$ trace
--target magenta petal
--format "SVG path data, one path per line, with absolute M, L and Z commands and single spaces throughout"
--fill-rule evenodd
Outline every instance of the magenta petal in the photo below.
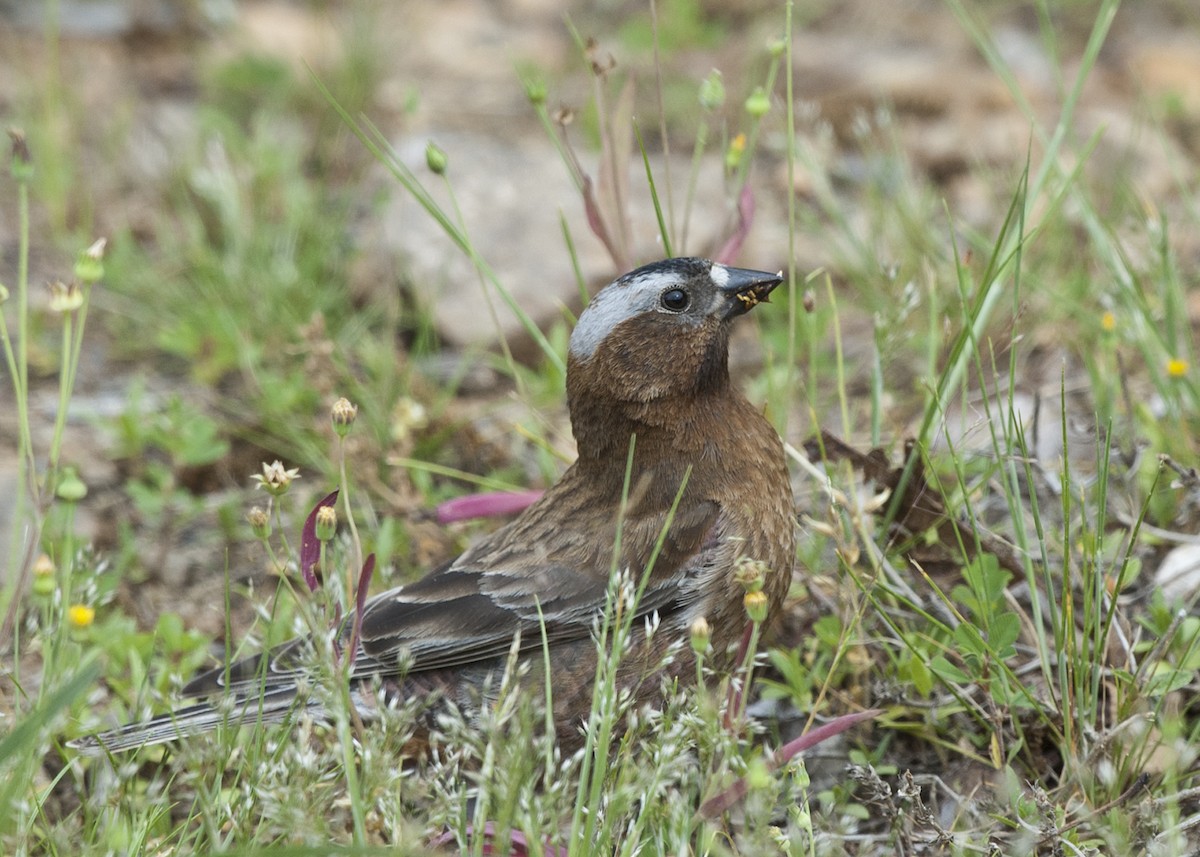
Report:
M 772 769 L 778 768 L 789 761 L 798 754 L 842 732 L 861 721 L 872 719 L 881 713 L 881 709 L 871 709 L 840 716 L 821 726 L 813 729 L 788 743 L 774 752 L 771 759 Z
M 528 838 L 521 831 L 513 830 L 510 834 L 510 850 L 506 852 L 508 857 L 528 857 L 530 851 Z M 486 855 L 498 854 L 494 842 L 496 835 L 495 822 L 485 822 L 482 833 L 483 840 L 482 853 Z M 437 849 L 452 845 L 457 839 L 449 829 L 429 841 L 430 847 Z M 569 857 L 566 847 L 552 845 L 547 841 L 543 843 L 544 852 L 552 857 Z M 475 834 L 474 827 L 469 825 L 465 832 L 469 841 Z
M 357 610 L 360 615 L 364 609 L 370 584 L 376 564 L 376 558 L 374 552 L 365 559 L 360 575 L 355 596 Z
M 443 502 L 436 507 L 436 518 L 440 524 L 445 524 L 478 518 L 504 516 L 522 511 L 541 497 L 544 492 L 539 490 L 528 490 L 516 492 L 491 492 L 468 495 Z
M 316 519 L 317 513 L 322 507 L 334 505 L 339 494 L 338 490 L 334 490 L 319 502 L 310 512 L 303 526 L 301 539 L 300 558 L 300 568 L 306 584 L 312 593 L 319 587 L 319 583 L 313 571 L 320 558 L 320 542 L 316 536 Z
M 859 722 L 874 718 L 881 712 L 877 708 L 838 717 L 828 723 L 814 729 L 786 744 L 769 757 L 768 764 L 770 769 L 775 770 L 800 753 L 844 731 Z M 748 790 L 748 784 L 745 778 L 740 778 L 728 788 L 703 803 L 699 811 L 701 817 L 711 819 L 723 813 L 744 797 Z
M 371 553 L 366 559 L 360 574 L 355 595 L 356 603 L 356 609 L 353 618 L 352 630 L 348 650 L 350 659 L 357 657 L 358 645 L 361 635 L 362 619 L 366 602 L 371 579 L 375 568 L 376 560 L 375 554 Z
M 594 184 L 589 176 L 584 174 L 582 192 L 585 211 L 588 224 L 592 231 L 612 254 L 614 249 L 602 214 L 595 196 Z
M 748 183 L 743 187 L 738 199 L 738 225 L 734 232 L 718 252 L 715 257 L 715 261 L 724 264 L 731 264 L 736 258 L 748 234 L 754 219 L 756 204 L 754 195 Z

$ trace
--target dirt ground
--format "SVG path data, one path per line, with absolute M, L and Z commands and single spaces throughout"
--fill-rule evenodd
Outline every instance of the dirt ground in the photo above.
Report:
M 45 52 L 45 4 L 0 0 L 0 123 L 20 127 L 37 106 L 38 82 L 58 74 L 83 121 L 69 147 L 77 193 L 61 211 L 35 210 L 30 279 L 36 286 L 68 271 L 71 257 L 53 236 L 74 230 L 154 242 L 174 154 L 197 127 L 200 70 L 214 58 L 244 52 L 283 59 L 296 69 L 334 69 L 367 36 L 382 46 L 382 82 L 369 116 L 413 168 L 422 165 L 431 138 L 449 154 L 458 200 L 478 248 L 537 322 L 546 322 L 578 298 L 570 262 L 560 249 L 560 212 L 576 234 L 584 278 L 594 286 L 612 276 L 610 257 L 591 235 L 577 193 L 523 92 L 516 68 L 535 64 L 551 83 L 552 104 L 582 107 L 593 86 L 566 23 L 598 42 L 640 80 L 635 111 L 657 116 L 652 57 L 626 50 L 615 34 L 645 6 L 633 2 L 560 3 L 549 0 L 445 0 L 435 3 L 295 3 L 267 0 L 207 4 L 158 0 L 64 0 L 59 4 L 62 41 L 57 57 Z M 994 229 L 1003 217 L 1013 190 L 993 178 L 1018 174 L 1030 151 L 1040 149 L 1025 114 L 945 2 L 915 0 L 887 3 L 797 3 L 794 53 L 796 97 L 803 117 L 818 117 L 833 130 L 821 155 L 851 185 L 864 167 L 855 129 L 883 104 L 913 172 L 945 200 L 946 210 L 963 228 Z M 1183 193 L 1200 161 L 1200 12 L 1187 0 L 1148 0 L 1122 6 L 1067 132 L 1079 142 L 1100 133 L 1087 171 L 1126 170 L 1139 194 L 1168 216 L 1195 206 Z M 364 202 L 353 233 L 359 257 L 346 279 L 359 296 L 394 285 L 399 267 L 431 315 L 448 354 L 496 341 L 495 325 L 482 313 L 463 313 L 464 296 L 478 288 L 467 262 L 379 167 L 346 171 Z M 95 419 L 120 414 L 135 379 L 154 397 L 173 390 L 208 404 L 219 394 L 194 382 L 169 363 L 113 359 L 104 316 L 122 309 L 99 297 L 67 435 L 90 491 L 79 523 L 83 536 L 111 549 L 127 520 L 120 505 L 123 476 Z M 988 5 L 997 50 L 1014 70 L 1030 111 L 1051 124 L 1060 111 L 1095 13 L 1072 3 L 1054 11 L 1058 56 L 1051 56 L 1032 6 L 1015 2 Z M 762 0 L 679 3 L 717 33 L 701 46 L 673 45 L 662 57 L 669 76 L 698 80 L 718 67 L 730 95 L 745 92 L 761 71 L 764 46 L 782 31 L 782 5 Z M 221 603 L 199 604 L 231 547 L 203 531 L 145 533 L 147 565 L 157 570 L 130 606 L 148 625 L 160 610 L 191 602 L 189 621 L 214 636 L 225 628 Z M 777 147 L 757 168 L 758 214 L 740 258 L 773 270 L 787 264 L 787 194 L 811 199 L 810 177 L 801 170 L 791 188 Z M 15 421 L 7 383 L 0 392 L 0 556 L 8 556 L 16 466 Z M 15 280 L 17 235 L 13 182 L 0 178 L 0 283 Z M 694 248 L 712 247 L 728 214 L 718 186 L 701 183 Z M 795 262 L 802 272 L 841 264 L 833 244 L 816 234 L 797 237 Z M 647 189 L 635 189 L 636 257 L 653 255 L 655 227 Z M 45 443 L 53 425 L 55 388 L 47 377 L 32 391 L 37 443 Z M 866 350 L 871 334 L 867 310 L 850 305 L 844 315 L 847 355 Z M 1200 265 L 1200 237 L 1181 216 L 1170 239 L 1186 270 Z M 251 458 L 224 463 L 204 490 L 228 491 L 258 464 Z M 691 146 L 686 138 L 672 141 L 671 164 L 685 174 Z M 1057 363 L 1049 360 L 1042 379 L 1031 366 L 1031 386 L 1059 383 Z M 344 144 L 347 161 L 361 166 L 367 157 L 349 137 Z M 514 319 L 504 319 L 519 355 L 528 347 Z M 1191 314 L 1200 313 L 1200 294 L 1192 290 Z M 485 372 L 478 384 L 485 392 L 494 381 Z M 741 107 L 738 95 L 725 108 L 731 115 Z
M 534 318 L 543 322 L 574 295 L 567 254 L 539 251 L 559 234 L 559 211 L 575 226 L 584 273 L 593 284 L 612 274 L 607 256 L 590 235 L 572 183 L 526 101 L 514 68 L 534 62 L 553 83 L 553 103 L 578 106 L 588 98 L 590 82 L 569 34 L 566 20 L 632 66 L 640 81 L 638 107 L 653 108 L 652 68 L 644 54 L 627 61 L 612 34 L 642 9 L 638 3 L 561 4 L 544 0 L 460 0 L 423 4 L 241 2 L 207 14 L 196 4 L 149 0 L 76 0 L 59 4 L 62 46 L 57 57 L 47 56 L 43 34 L 47 6 L 14 1 L 0 4 L 0 118 L 13 127 L 36 105 L 36 82 L 48 79 L 54 61 L 77 110 L 87 117 L 69 150 L 80 182 L 69 209 L 50 216 L 36 208 L 30 280 L 37 285 L 62 274 L 64 254 L 53 247 L 52 227 L 89 228 L 94 235 L 129 233 L 152 241 L 173 153 L 196 127 L 199 70 L 213 57 L 248 51 L 321 72 L 342 61 L 355 42 L 345 34 L 369 18 L 386 67 L 372 118 L 408 162 L 418 165 L 431 138 L 450 154 L 459 201 L 479 248 Z M 853 146 L 855 121 L 886 104 L 912 166 L 942 194 L 953 217 L 969 227 L 996 224 L 1009 200 L 988 178 L 1019 167 L 1032 144 L 1027 120 L 946 5 L 930 0 L 910 0 L 878 15 L 872 3 L 800 4 L 796 7 L 795 86 L 801 105 L 831 124 L 837 136 L 826 155 L 850 176 L 862 169 Z M 1187 2 L 1147 2 L 1123 6 L 1082 96 L 1074 136 L 1103 131 L 1087 169 L 1128 168 L 1141 195 L 1168 213 L 1194 202 L 1180 197 L 1179 173 L 1191 170 L 1200 148 L 1200 23 Z M 362 180 L 362 198 L 389 197 L 381 217 L 365 211 L 356 238 L 365 259 L 349 275 L 358 289 L 378 288 L 378 273 L 406 265 L 449 346 L 495 341 L 490 317 L 460 312 L 465 290 L 476 288 L 466 262 L 378 169 Z M 1049 56 L 1032 9 L 1014 2 L 989 11 L 999 51 L 1017 72 L 1023 95 L 1045 121 L 1057 115 L 1090 25 L 1090 14 L 1074 7 L 1059 11 L 1059 58 Z M 668 72 L 698 79 L 718 67 L 731 94 L 745 91 L 767 41 L 781 32 L 782 12 L 773 3 L 748 1 L 700 6 L 697 14 L 720 31 L 705 47 L 678 46 L 663 55 Z M 86 418 L 121 409 L 130 375 L 142 376 L 152 390 L 177 386 L 177 373 L 160 374 L 153 365 L 108 365 L 102 315 L 94 319 L 72 424 L 87 449 L 99 443 Z M 759 177 L 759 215 L 741 256 L 765 267 L 782 264 L 786 245 L 785 174 L 767 169 Z M 0 206 L 0 282 L 14 281 L 16 226 L 11 183 L 6 182 L 6 203 Z M 701 184 L 694 244 L 704 246 L 724 216 L 717 190 Z M 836 266 L 828 241 L 800 235 L 796 260 L 800 271 Z M 3 408 L 0 430 L 8 441 L 0 458 L 0 489 L 14 479 L 11 410 Z M 117 478 L 100 447 L 85 459 L 89 484 L 100 488 Z M 633 218 L 642 224 L 639 255 L 652 255 L 653 215 L 642 189 Z M 1179 229 L 1171 236 L 1185 260 L 1200 259 L 1200 237 Z M 1154 133 L 1144 104 L 1171 104 L 1166 134 Z M 53 413 L 53 391 L 35 390 L 36 415 L 47 422 Z M 687 160 L 687 140 L 675 141 L 675 161 Z

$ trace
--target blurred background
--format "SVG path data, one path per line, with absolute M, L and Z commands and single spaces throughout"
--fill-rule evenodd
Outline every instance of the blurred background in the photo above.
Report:
M 1192 683 L 1200 623 L 1168 611 L 1200 593 L 1200 447 L 1195 331 L 1200 314 L 1200 7 L 1192 0 L 1112 2 L 662 0 L 648 2 L 159 0 L 0 0 L 0 121 L 13 139 L 12 169 L 0 174 L 0 280 L 10 292 L 0 311 L 14 338 L 22 231 L 29 231 L 29 420 L 40 467 L 61 429 L 61 457 L 87 491 L 69 511 L 50 503 L 40 541 L 30 544 L 30 508 L 19 508 L 18 412 L 6 374 L 0 389 L 0 583 L 7 598 L 77 551 L 64 602 L 97 609 L 71 643 L 106 650 L 109 689 L 140 701 L 146 674 L 164 697 L 226 634 L 225 578 L 232 582 L 232 628 L 247 628 L 277 577 L 245 514 L 266 500 L 249 479 L 276 458 L 301 471 L 283 527 L 294 539 L 304 514 L 339 478 L 329 407 L 342 395 L 360 407 L 345 448 L 365 549 L 380 557 L 379 583 L 406 581 L 462 549 L 489 522 L 439 523 L 437 504 L 475 490 L 548 486 L 574 454 L 562 394 L 562 356 L 574 314 L 603 283 L 670 250 L 794 274 L 782 307 L 748 317 L 732 351 L 737 381 L 797 448 L 823 428 L 861 454 L 876 446 L 894 465 L 909 438 L 919 437 L 951 487 L 935 491 L 939 526 L 954 516 L 1000 534 L 980 547 L 1012 572 L 1044 561 L 1048 595 L 1074 587 L 1073 568 L 1112 572 L 1099 586 L 1130 611 L 1143 643 L 1171 639 L 1170 688 Z M 792 609 L 772 639 L 774 691 L 802 721 L 837 689 L 835 710 L 916 697 L 911 735 L 932 692 L 929 652 L 957 657 L 964 643 L 948 631 L 924 652 L 926 613 L 913 617 L 907 592 L 885 609 L 855 612 L 861 528 L 853 535 L 819 480 L 798 468 L 794 476 L 805 533 Z M 896 766 L 979 739 L 935 770 L 965 795 L 997 772 L 1000 739 L 929 714 L 948 733 L 887 748 Z M 91 290 L 71 405 L 60 425 L 60 367 L 66 314 L 51 283 L 72 281 L 80 253 L 104 238 L 104 276 Z M 1117 799 L 1145 770 L 1187 787 L 1193 760 L 1163 735 L 1140 731 L 1133 764 L 1088 793 L 1094 807 Z M 893 556 L 904 577 L 957 587 L 974 562 L 931 526 Z M 1024 734 L 1027 769 L 1089 780 L 1098 756 L 1069 736 L 1048 749 Z M 1020 556 L 1004 547 L 1035 499 L 1045 517 Z M 1105 605 L 1095 651 L 1129 654 Z M 1130 667 L 1131 708 L 1162 690 Z M 895 478 L 847 454 L 875 491 Z M 989 660 L 972 679 L 999 698 Z M 1088 703 L 1108 712 L 1107 686 L 1096 685 Z M 16 708 L 17 690 L 0 684 L 0 708 Z M 8 612 L 36 627 L 37 605 Z M 1003 577 L 990 607 L 1012 603 Z M 1037 588 L 1017 574 L 1012 600 Z M 967 617 L 986 628 L 982 597 Z M 1072 707 L 1089 729 L 1100 715 Z
M 1200 245 L 1195 190 L 1200 133 L 1200 13 L 1190 1 L 1164 0 L 1121 5 L 1094 51 L 1087 42 L 1109 8 L 1092 3 L 939 3 L 799 2 L 791 9 L 795 164 L 787 169 L 788 75 L 777 74 L 786 9 L 778 2 L 665 0 L 654 10 L 640 2 L 558 3 L 545 0 L 451 0 L 436 3 L 108 0 L 0 2 L 0 121 L 25 135 L 32 163 L 29 279 L 33 284 L 31 411 L 38 442 L 47 442 L 57 413 L 57 324 L 43 283 L 68 278 L 78 252 L 106 237 L 105 281 L 95 290 L 63 454 L 90 490 L 74 526 L 116 565 L 114 580 L 138 583 L 138 597 L 112 587 L 143 623 L 183 597 L 196 608 L 188 620 L 212 634 L 223 630 L 223 605 L 205 594 L 227 561 L 235 575 L 257 576 L 244 520 L 250 474 L 275 457 L 302 468 L 312 494 L 331 481 L 326 407 L 341 394 L 359 403 L 366 428 L 351 440 L 352 469 L 380 516 L 370 546 L 414 574 L 458 541 L 421 515 L 464 485 L 399 463 L 415 458 L 521 485 L 546 484 L 571 454 L 557 373 L 504 302 L 485 298 L 472 262 L 354 135 L 332 105 L 368 123 L 456 220 L 528 317 L 560 347 L 584 292 L 663 252 L 634 126 L 668 204 L 679 252 L 711 254 L 738 231 L 743 180 L 755 214 L 734 261 L 759 268 L 792 267 L 815 288 L 820 321 L 807 329 L 809 362 L 832 358 L 828 298 L 835 295 L 851 408 L 811 364 L 804 388 L 751 381 L 752 395 L 780 402 L 772 416 L 794 443 L 841 413 L 851 441 L 895 443 L 920 411 L 921 357 L 938 352 L 937 313 L 922 292 L 954 294 L 953 258 L 985 259 L 1028 170 L 1036 174 L 1053 135 L 1055 164 L 1076 177 L 1132 265 L 1150 270 L 1168 257 L 1182 279 L 1157 348 L 1164 359 L 1188 360 Z M 1117 365 L 1093 361 L 1093 345 L 1123 326 L 1119 278 L 1103 258 L 1089 259 L 1086 221 L 1066 193 L 1037 203 L 1064 212 L 1039 240 L 1040 257 L 1012 316 L 1023 318 L 1022 391 L 1080 387 Z M 622 252 L 596 238 L 579 188 L 581 175 L 621 190 Z M 17 477 L 15 411 L 0 406 L 0 544 L 14 557 L 10 501 Z M 0 180 L 0 283 L 16 281 L 19 219 L 13 179 Z M 1112 389 L 1084 407 L 1086 421 L 1121 407 Z M 747 341 L 734 358 L 762 367 L 762 347 Z M 446 157 L 444 177 L 427 167 L 430 142 Z

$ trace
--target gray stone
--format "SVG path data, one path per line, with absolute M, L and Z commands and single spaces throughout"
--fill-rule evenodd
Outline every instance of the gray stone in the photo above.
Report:
M 622 273 L 588 225 L 582 198 L 553 145 L 545 139 L 505 140 L 483 134 L 449 133 L 403 140 L 396 145 L 400 158 L 421 180 L 444 211 L 457 220 L 456 207 L 477 254 L 489 264 L 514 303 L 542 330 L 581 306 L 579 288 L 563 236 L 562 219 L 567 223 L 584 280 L 592 291 Z M 495 346 L 503 336 L 520 359 L 531 359 L 537 352 L 522 323 L 490 285 L 483 283 L 466 254 L 454 244 L 434 218 L 388 176 L 395 190 L 375 228 L 359 236 L 365 247 L 383 246 L 401 257 L 401 268 L 411 272 L 419 299 L 430 307 L 438 334 L 454 347 Z M 687 247 L 672 247 L 676 255 L 714 253 L 732 230 L 737 214 L 723 187 L 722 166 L 715 157 L 704 161 L 694 199 Z M 637 155 L 630 163 L 631 264 L 640 264 L 664 256 L 643 163 Z M 447 153 L 453 201 L 445 183 L 425 166 L 425 146 L 430 138 Z M 682 215 L 689 159 L 673 158 L 674 208 Z M 665 171 L 663 158 L 655 157 L 651 164 L 665 211 Z M 786 244 L 757 265 L 779 265 L 786 251 Z

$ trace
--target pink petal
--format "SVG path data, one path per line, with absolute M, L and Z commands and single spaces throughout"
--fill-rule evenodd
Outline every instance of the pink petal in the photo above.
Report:
M 800 753 L 844 731 L 859 722 L 875 718 L 880 712 L 878 708 L 841 716 L 812 730 L 788 743 L 772 754 L 768 761 L 769 769 L 775 770 Z M 740 778 L 728 788 L 703 803 L 699 811 L 700 816 L 709 819 L 719 816 L 743 798 L 749 789 L 746 778 Z
M 507 853 L 508 857 L 527 857 L 530 853 L 529 840 L 522 832 L 514 830 L 510 832 L 510 849 Z M 490 821 L 485 823 L 482 834 L 484 840 L 481 852 L 486 855 L 498 854 L 493 843 L 496 833 L 495 823 Z M 430 840 L 429 846 L 436 849 L 452 845 L 456 841 L 453 832 L 447 830 Z M 569 857 L 566 847 L 555 846 L 546 841 L 543 845 L 544 853 L 553 857 Z M 465 832 L 468 840 L 475 835 L 473 826 L 468 826 Z
M 754 219 L 756 204 L 754 195 L 748 183 L 742 187 L 738 202 L 738 226 L 716 255 L 714 260 L 722 264 L 731 264 L 736 258 L 748 234 Z
M 356 609 L 353 619 L 352 631 L 348 651 L 351 658 L 355 657 L 358 649 L 358 643 L 361 637 L 362 620 L 371 578 L 375 568 L 376 558 L 373 552 L 366 559 L 360 574 L 355 595 L 356 603 Z
M 541 497 L 544 492 L 539 490 L 528 490 L 516 492 L 491 492 L 468 495 L 443 502 L 436 507 L 436 518 L 439 523 L 445 524 L 478 518 L 510 515 L 522 511 Z

